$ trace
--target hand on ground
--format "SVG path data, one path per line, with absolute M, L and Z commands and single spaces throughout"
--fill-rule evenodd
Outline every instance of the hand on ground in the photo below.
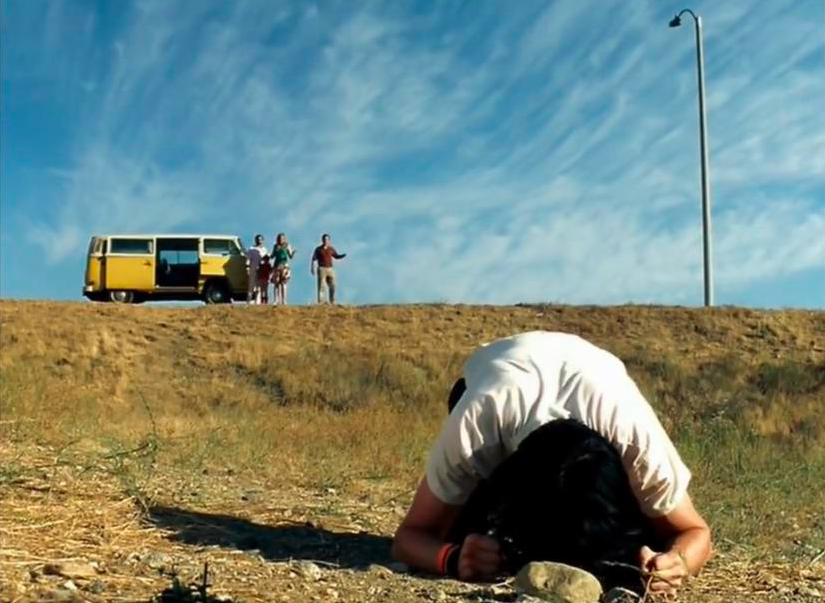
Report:
M 502 569 L 502 557 L 499 545 L 494 539 L 476 534 L 470 534 L 465 539 L 460 552 L 458 570 L 459 568 L 459 579 L 467 581 L 481 581 L 494 578 Z
M 641 567 L 645 582 L 650 581 L 648 591 L 655 594 L 674 595 L 679 587 L 685 582 L 689 574 L 686 563 L 679 551 L 674 550 L 664 553 L 656 552 L 644 545 L 639 554 Z

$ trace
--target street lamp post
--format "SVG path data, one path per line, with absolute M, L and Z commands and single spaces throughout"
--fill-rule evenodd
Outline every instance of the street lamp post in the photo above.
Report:
M 689 9 L 684 9 L 669 22 L 669 27 L 679 27 L 681 23 L 681 16 L 687 12 L 694 18 L 697 53 L 700 144 L 701 178 L 703 224 L 704 280 L 704 305 L 708 307 L 713 306 L 713 289 L 712 266 L 710 191 L 709 178 L 706 110 L 704 76 L 703 46 L 702 37 L 702 24 L 701 17 L 696 15 Z

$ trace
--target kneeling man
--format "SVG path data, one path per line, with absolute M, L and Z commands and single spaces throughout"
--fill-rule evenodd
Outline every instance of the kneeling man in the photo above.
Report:
M 697 574 L 711 553 L 710 529 L 693 506 L 688 490 L 691 475 L 655 414 L 617 357 L 572 334 L 532 332 L 498 340 L 477 350 L 464 365 L 464 377 L 456 382 L 448 404 L 450 413 L 430 454 L 425 475 L 393 540 L 393 556 L 413 567 L 470 581 L 492 579 L 504 572 L 514 572 L 531 560 L 561 561 L 592 571 L 607 588 L 621 585 L 639 590 L 642 576 L 651 592 L 674 593 L 690 574 Z

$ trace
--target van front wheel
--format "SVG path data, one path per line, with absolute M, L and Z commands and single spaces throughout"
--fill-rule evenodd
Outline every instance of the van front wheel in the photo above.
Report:
M 229 303 L 230 299 L 229 293 L 225 284 L 218 282 L 209 282 L 204 289 L 204 301 L 208 304 L 216 304 Z
M 118 290 L 114 290 L 109 292 L 109 298 L 112 302 L 117 303 L 127 304 L 135 302 L 135 297 L 133 291 Z

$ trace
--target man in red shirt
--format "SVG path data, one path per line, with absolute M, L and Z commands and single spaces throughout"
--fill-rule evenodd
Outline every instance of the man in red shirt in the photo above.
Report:
M 311 273 L 315 276 L 317 271 L 317 299 L 318 303 L 322 303 L 323 299 L 323 290 L 325 285 L 329 292 L 329 302 L 335 304 L 335 297 L 336 285 L 333 264 L 333 260 L 339 260 L 344 258 L 347 254 L 339 254 L 336 250 L 330 243 L 330 235 L 325 233 L 322 237 L 322 244 L 314 249 L 311 262 Z

